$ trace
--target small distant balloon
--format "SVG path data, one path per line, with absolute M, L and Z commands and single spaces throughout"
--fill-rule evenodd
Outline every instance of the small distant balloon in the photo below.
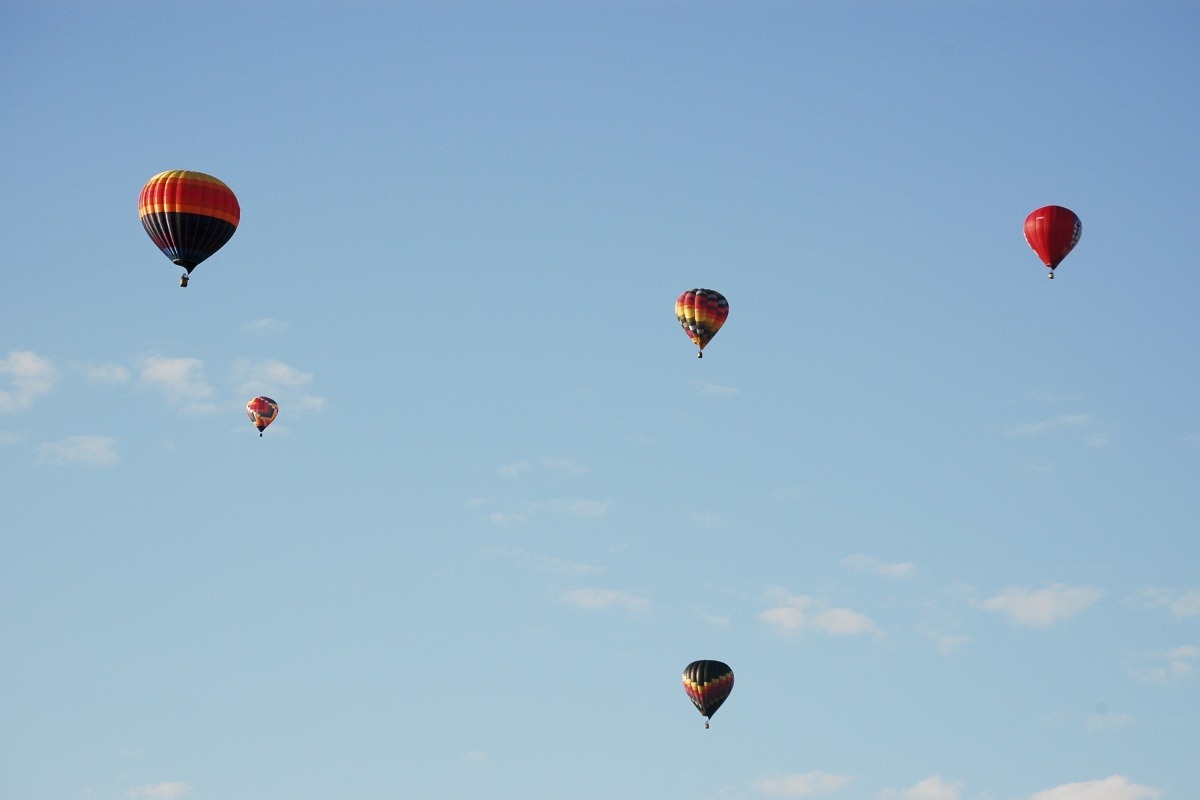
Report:
M 729 314 L 729 303 L 721 293 L 711 289 L 695 288 L 684 292 L 676 299 L 675 310 L 676 317 L 685 333 L 698 348 L 697 358 L 703 358 L 703 350 L 724 324 Z
M 232 236 L 240 221 L 240 207 L 234 193 L 219 179 L 203 173 L 185 170 L 172 170 L 158 173 L 146 183 L 139 196 L 139 216 L 147 233 L 155 244 L 175 264 L 184 268 L 185 272 L 180 280 L 180 285 L 186 288 L 192 270 L 222 247 Z
M 247 416 L 261 434 L 276 418 L 279 412 L 279 405 L 269 397 L 258 396 L 248 402 L 246 408 Z
M 1073 211 L 1057 205 L 1050 205 L 1036 209 L 1027 216 L 1024 225 L 1024 234 L 1027 242 L 1049 270 L 1048 277 L 1053 279 L 1055 269 L 1077 244 L 1081 235 L 1081 221 Z
M 727 664 L 714 660 L 697 660 L 688 665 L 683 672 L 682 680 L 685 691 L 697 709 L 706 719 L 704 727 L 708 730 L 711 717 L 721 706 L 731 693 L 734 683 L 734 674 Z

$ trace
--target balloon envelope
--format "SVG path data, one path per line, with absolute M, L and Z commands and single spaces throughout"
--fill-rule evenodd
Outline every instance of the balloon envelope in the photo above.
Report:
M 1027 242 L 1046 266 L 1053 271 L 1077 244 L 1081 235 L 1081 223 L 1077 215 L 1069 209 L 1059 206 L 1051 205 L 1036 209 L 1027 216 L 1024 225 L 1024 233 Z
M 727 699 L 733 688 L 734 676 L 729 666 L 723 662 L 712 660 L 700 660 L 693 662 L 686 667 L 682 676 L 683 686 L 688 696 L 702 715 L 709 719 Z
M 247 403 L 246 410 L 247 415 L 260 433 L 275 420 L 279 412 L 278 404 L 269 397 L 260 396 L 254 398 Z
M 139 216 L 148 235 L 165 255 L 189 273 L 199 264 L 219 250 L 232 236 L 240 221 L 240 207 L 234 193 L 219 179 L 203 173 L 184 170 L 171 170 L 154 175 L 144 186 L 139 197 Z
M 724 324 L 729 314 L 729 304 L 725 297 L 715 290 L 699 288 L 684 291 L 677 299 L 675 306 L 676 317 L 685 333 L 702 351 Z

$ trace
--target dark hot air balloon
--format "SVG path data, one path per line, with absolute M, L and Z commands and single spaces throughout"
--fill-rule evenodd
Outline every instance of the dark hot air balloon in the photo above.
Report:
M 701 660 L 693 662 L 686 667 L 682 676 L 683 685 L 687 694 L 700 713 L 706 717 L 705 728 L 709 728 L 709 719 L 727 699 L 733 688 L 734 676 L 729 666 L 723 662 L 712 660 Z
M 260 432 L 260 438 L 265 428 L 269 426 L 276 418 L 279 412 L 278 404 L 269 397 L 261 396 L 254 398 L 247 403 L 246 412 L 250 420 Z
M 729 314 L 729 304 L 725 297 L 715 290 L 696 288 L 684 292 L 676 299 L 675 310 L 676 316 L 685 333 L 699 348 L 697 357 L 702 358 L 703 350 L 724 324 Z
M 1081 234 L 1081 223 L 1077 215 L 1069 209 L 1059 206 L 1051 205 L 1036 209 L 1027 216 L 1024 225 L 1025 240 L 1049 269 L 1048 277 L 1054 279 L 1054 270 L 1071 251 L 1079 241 Z
M 181 286 L 186 287 L 192 270 L 222 247 L 232 236 L 240 221 L 240 207 L 234 193 L 219 179 L 203 173 L 184 170 L 171 170 L 154 175 L 144 186 L 139 197 L 139 215 L 145 229 L 152 240 L 173 263 L 184 268 L 185 272 L 180 281 Z

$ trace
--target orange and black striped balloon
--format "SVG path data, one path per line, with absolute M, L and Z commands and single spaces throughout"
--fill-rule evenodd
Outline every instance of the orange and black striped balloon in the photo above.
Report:
M 684 291 L 677 299 L 675 306 L 676 316 L 685 333 L 699 348 L 699 356 L 702 357 L 702 351 L 724 324 L 729 314 L 729 304 L 725 297 L 715 290 L 699 288 Z
M 250 420 L 260 432 L 260 438 L 265 428 L 269 426 L 276 418 L 279 412 L 279 405 L 269 397 L 260 396 L 254 398 L 247 403 L 246 412 Z
M 683 685 L 688 696 L 701 714 L 708 718 L 712 716 L 730 695 L 734 684 L 734 675 L 729 666 L 723 662 L 712 660 L 701 660 L 693 662 L 686 667 L 682 676 Z
M 171 170 L 154 175 L 144 186 L 139 196 L 139 216 L 148 235 L 166 256 L 189 273 L 199 264 L 219 250 L 232 236 L 240 221 L 240 207 L 234 193 L 219 179 L 203 173 L 184 170 Z

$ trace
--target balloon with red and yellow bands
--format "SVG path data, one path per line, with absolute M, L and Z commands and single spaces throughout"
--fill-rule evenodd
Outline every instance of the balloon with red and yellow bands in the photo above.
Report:
M 185 170 L 173 170 L 158 173 L 146 183 L 139 196 L 139 216 L 146 231 L 154 243 L 174 263 L 184 268 L 188 275 L 199 264 L 219 250 L 232 236 L 240 221 L 240 206 L 234 193 L 220 180 L 204 173 Z
M 734 684 L 734 673 L 727 664 L 714 660 L 697 660 L 688 665 L 683 672 L 682 680 L 685 691 L 699 712 L 707 718 L 712 716 L 730 695 Z M 709 722 L 705 721 L 705 728 L 709 728 Z
M 675 315 L 685 333 L 699 349 L 698 357 L 703 357 L 703 350 L 724 324 L 729 314 L 729 304 L 725 297 L 715 290 L 700 288 L 684 291 L 677 299 L 675 305 Z
M 274 400 L 265 396 L 258 396 L 247 402 L 246 413 L 250 420 L 260 432 L 260 438 L 265 428 L 269 426 L 276 418 L 279 412 L 279 406 Z

